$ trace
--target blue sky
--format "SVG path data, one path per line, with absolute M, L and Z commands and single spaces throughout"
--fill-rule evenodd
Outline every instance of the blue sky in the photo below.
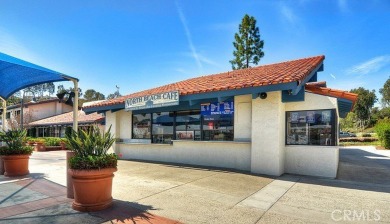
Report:
M 259 65 L 318 55 L 326 55 L 324 72 L 319 73 L 319 80 L 327 80 L 329 87 L 347 90 L 361 86 L 378 91 L 390 75 L 390 0 L 380 0 L 305 0 L 283 1 L 274 0 L 252 1 L 200 1 L 168 1 L 88 1 L 0 0 L 0 51 L 5 53 L 78 78 L 83 91 L 92 88 L 106 95 L 115 91 L 118 84 L 123 95 L 197 76 L 210 74 L 232 70 L 229 62 L 232 58 L 234 35 L 242 18 L 246 13 L 255 17 L 263 40 L 265 55 Z

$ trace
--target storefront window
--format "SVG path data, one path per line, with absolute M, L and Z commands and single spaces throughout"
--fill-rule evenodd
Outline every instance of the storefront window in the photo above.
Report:
M 204 115 L 203 118 L 203 136 L 204 140 L 225 141 L 232 141 L 234 137 L 234 118 L 233 114 L 221 114 L 217 115 Z
M 179 140 L 201 140 L 201 118 L 200 111 L 179 111 L 181 112 L 177 112 L 176 121 L 176 139 Z
M 233 141 L 234 137 L 234 103 L 231 99 L 230 101 L 207 103 L 201 104 L 201 108 L 197 110 L 164 112 L 158 112 L 150 114 L 133 114 L 132 120 L 133 134 L 132 139 L 150 139 L 152 143 L 161 143 L 168 144 L 172 142 L 172 140 L 215 141 Z
M 287 127 L 286 134 L 286 145 L 335 145 L 336 140 L 335 138 L 336 134 L 335 133 L 336 127 L 335 110 L 313 110 L 311 111 L 298 111 L 286 112 Z
M 151 135 L 150 128 L 151 130 L 151 115 L 149 114 L 137 114 L 132 116 L 132 128 L 133 126 L 132 134 L 132 138 L 135 139 L 150 139 Z
M 174 113 L 172 112 L 162 112 L 160 113 L 153 113 L 152 134 L 153 132 L 152 138 L 152 142 L 155 143 L 170 143 L 173 138 Z

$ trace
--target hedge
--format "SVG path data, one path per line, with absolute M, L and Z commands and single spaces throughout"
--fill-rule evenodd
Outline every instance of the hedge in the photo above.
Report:
M 378 141 L 378 138 L 374 137 L 350 137 L 346 138 L 340 138 L 339 141 L 342 142 L 373 142 Z

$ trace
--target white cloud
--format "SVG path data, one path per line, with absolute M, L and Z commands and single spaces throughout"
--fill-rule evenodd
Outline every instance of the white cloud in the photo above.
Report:
M 383 68 L 384 67 L 390 64 L 390 55 L 382 55 L 384 56 L 380 56 L 376 57 L 364 62 L 351 67 L 352 68 L 347 69 L 347 74 L 352 74 L 363 75 L 376 72 Z
M 338 6 L 340 10 L 340 11 L 344 12 L 348 11 L 348 7 L 347 0 L 337 0 Z
M 206 64 L 215 66 L 220 67 L 221 67 L 220 64 L 216 63 L 216 62 L 200 53 L 196 53 L 197 57 L 199 61 Z M 184 53 L 185 56 L 193 57 L 194 53 L 192 52 L 190 53 Z
M 336 79 L 336 76 L 332 74 L 329 75 L 334 79 Z
M 285 4 L 281 4 L 281 13 L 284 18 L 290 23 L 292 24 L 296 24 L 298 19 L 298 18 L 292 10 L 292 9 Z
M 176 2 L 176 6 L 179 16 L 181 22 L 183 26 L 190 50 L 191 50 L 192 56 L 194 59 L 196 63 L 200 73 L 204 73 L 202 71 L 203 69 L 201 61 L 195 47 L 193 43 L 191 34 L 189 29 L 187 23 L 185 16 L 182 9 L 179 5 L 177 1 Z

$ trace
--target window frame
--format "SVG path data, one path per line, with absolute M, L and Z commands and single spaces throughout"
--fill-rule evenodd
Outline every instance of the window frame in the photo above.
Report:
M 292 146 L 290 145 L 297 146 L 337 146 L 338 144 L 338 137 L 337 139 L 338 133 L 337 134 L 338 126 L 338 120 L 336 110 L 335 108 L 330 108 L 332 109 L 320 109 L 302 110 L 298 110 L 286 111 L 285 114 L 285 146 Z M 331 118 L 330 122 L 331 128 L 331 136 L 332 134 L 331 140 L 332 144 L 328 145 L 321 145 L 313 144 L 309 144 L 309 142 L 308 140 L 308 144 L 288 144 L 287 141 L 288 134 L 287 136 L 288 130 L 288 118 L 287 114 L 293 112 L 303 112 L 307 111 L 316 111 L 314 112 L 323 111 L 330 111 L 331 113 Z M 311 129 L 307 130 L 310 131 L 310 130 Z

